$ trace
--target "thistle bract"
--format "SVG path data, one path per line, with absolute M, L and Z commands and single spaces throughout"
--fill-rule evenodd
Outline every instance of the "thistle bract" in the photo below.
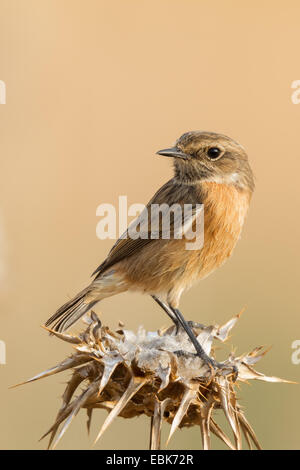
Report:
M 193 346 L 183 330 L 173 327 L 149 333 L 141 326 L 136 333 L 125 329 L 122 324 L 119 330 L 113 331 L 102 325 L 97 315 L 93 312 L 85 320 L 87 327 L 83 332 L 77 335 L 64 334 L 51 331 L 56 337 L 72 344 L 74 348 L 73 354 L 54 367 L 30 379 L 26 383 L 71 369 L 72 375 L 65 389 L 61 407 L 53 425 L 43 437 L 50 435 L 49 447 L 54 448 L 63 436 L 73 419 L 82 408 L 87 411 L 89 431 L 93 411 L 98 408 L 107 410 L 109 413 L 96 438 L 96 442 L 117 417 L 128 419 L 147 414 L 150 421 L 150 449 L 160 449 L 162 421 L 166 421 L 171 425 L 168 441 L 178 428 L 200 426 L 203 449 L 211 449 L 211 434 L 213 433 L 231 449 L 242 449 L 243 435 L 250 448 L 261 448 L 254 432 L 238 402 L 236 394 L 237 383 L 253 379 L 271 382 L 288 382 L 279 378 L 266 376 L 252 368 L 267 352 L 261 347 L 256 348 L 251 352 L 237 357 L 232 354 L 222 364 L 224 368 L 213 370 L 195 355 Z M 199 342 L 207 354 L 214 358 L 213 343 L 218 340 L 224 342 L 238 319 L 239 314 L 222 326 L 207 326 L 190 322 Z M 232 430 L 233 439 L 228 437 L 216 421 L 216 410 L 222 410 Z M 233 365 L 238 372 L 237 381 L 233 373 Z

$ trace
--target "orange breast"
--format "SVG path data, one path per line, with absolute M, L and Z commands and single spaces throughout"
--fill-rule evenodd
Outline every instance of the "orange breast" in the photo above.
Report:
M 249 192 L 235 188 L 233 185 L 227 185 L 210 182 L 204 182 L 201 186 L 204 204 L 204 245 L 202 250 L 197 254 L 192 255 L 190 260 L 187 266 L 187 270 L 195 271 L 196 277 L 203 278 L 223 263 L 231 254 L 240 236 L 249 205 L 251 196 Z M 198 265 L 198 270 L 197 275 L 195 263 Z

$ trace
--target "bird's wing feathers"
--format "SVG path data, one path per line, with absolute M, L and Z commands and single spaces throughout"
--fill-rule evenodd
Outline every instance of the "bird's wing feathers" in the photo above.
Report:
M 195 190 L 193 186 L 184 185 L 177 183 L 173 178 L 159 189 L 136 220 L 132 222 L 124 233 L 113 246 L 104 262 L 94 271 L 93 275 L 97 274 L 97 277 L 109 268 L 123 259 L 128 257 L 139 251 L 149 244 L 154 242 L 158 239 L 164 238 L 168 238 L 168 234 L 163 233 L 164 227 L 162 222 L 164 215 L 162 210 L 162 217 L 154 218 L 151 209 L 154 204 L 160 205 L 167 204 L 165 212 L 169 214 L 168 208 L 174 204 L 179 204 L 182 208 L 184 204 L 191 204 L 191 211 L 189 215 L 189 219 L 184 218 L 184 225 L 180 214 L 180 221 L 176 220 L 176 215 L 172 214 L 172 219 L 170 216 L 169 223 L 170 236 L 174 235 L 176 227 L 178 228 L 177 222 L 183 227 L 189 227 L 197 214 L 196 204 L 201 204 L 201 199 L 199 196 L 199 192 Z M 135 239 L 134 234 L 137 234 Z

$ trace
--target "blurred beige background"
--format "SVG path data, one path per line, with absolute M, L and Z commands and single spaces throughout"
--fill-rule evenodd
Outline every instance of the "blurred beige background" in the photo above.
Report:
M 257 178 L 257 187 L 242 238 L 231 260 L 221 269 L 186 294 L 181 305 L 186 317 L 204 322 L 224 322 L 246 305 L 246 310 L 225 350 L 233 343 L 241 353 L 261 344 L 274 346 L 259 367 L 264 372 L 299 381 L 300 367 L 291 363 L 292 342 L 300 337 L 299 296 L 299 235 L 300 105 L 291 104 L 292 82 L 300 78 L 299 59 L 299 22 L 300 6 L 298 1 L 168 0 L 0 0 L 0 77 L 7 85 L 7 105 L 0 105 L 1 196 L 0 203 L 0 264 L 1 286 L 0 339 L 7 343 L 7 364 L 0 366 L 1 399 L 0 404 L 0 447 L 12 449 L 43 449 L 47 442 L 37 440 L 52 424 L 68 374 L 53 377 L 13 390 L 8 387 L 50 367 L 70 353 L 70 347 L 48 336 L 40 327 L 53 311 L 87 283 L 91 273 L 103 259 L 113 242 L 96 239 L 96 208 L 101 202 L 117 203 L 118 195 L 128 195 L 128 203 L 147 202 L 157 188 L 172 175 L 170 162 L 154 154 L 159 148 L 170 146 L 183 131 L 196 129 L 217 131 L 230 135 L 246 147 Z M 255 383 L 240 388 L 240 398 L 264 448 L 299 448 L 299 385 Z M 169 321 L 151 299 L 137 294 L 124 294 L 105 301 L 97 309 L 113 328 L 120 318 L 134 330 L 140 324 L 153 330 Z M 111 426 L 97 448 L 114 449 L 148 448 L 148 420 L 141 418 L 134 421 L 118 420 Z M 84 414 L 79 414 L 60 444 L 61 449 L 89 448 L 107 412 L 100 411 L 95 414 L 91 438 L 87 437 Z M 169 448 L 197 449 L 200 445 L 199 429 L 178 431 Z

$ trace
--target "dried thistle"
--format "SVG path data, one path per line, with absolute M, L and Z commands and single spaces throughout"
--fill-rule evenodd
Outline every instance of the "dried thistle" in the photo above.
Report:
M 90 317 L 86 317 L 87 329 L 77 336 L 51 331 L 57 337 L 74 345 L 75 351 L 71 356 L 52 368 L 30 379 L 25 384 L 69 369 L 74 370 L 63 395 L 62 404 L 54 424 L 44 436 L 50 435 L 49 447 L 55 448 L 70 424 L 81 408 L 86 408 L 88 419 L 87 425 L 89 431 L 94 408 L 105 408 L 109 413 L 97 437 L 95 443 L 116 417 L 131 418 L 144 414 L 151 418 L 150 449 L 159 449 L 162 421 L 172 424 L 168 441 L 178 427 L 199 426 L 201 430 L 203 449 L 211 449 L 210 433 L 216 434 L 230 449 L 237 450 L 242 448 L 242 434 L 251 448 L 253 443 L 256 448 L 261 449 L 259 443 L 237 400 L 236 391 L 238 383 L 254 379 L 270 382 L 289 382 L 282 379 L 267 376 L 254 370 L 253 365 L 261 359 L 267 351 L 260 347 L 247 354 L 237 357 L 232 354 L 223 364 L 224 368 L 214 371 L 204 364 L 199 357 L 195 357 L 193 348 L 185 332 L 174 327 L 156 332 L 146 332 L 141 326 L 136 334 L 123 328 L 115 332 L 102 326 L 96 314 L 92 312 Z M 191 324 L 198 340 L 207 354 L 213 356 L 212 344 L 215 339 L 224 342 L 238 319 L 238 315 L 220 327 Z M 222 409 L 234 435 L 234 442 L 226 435 L 214 419 L 215 410 Z M 79 386 L 84 384 L 85 388 L 76 398 L 72 399 Z M 238 371 L 238 377 L 235 383 L 232 371 L 234 365 Z

